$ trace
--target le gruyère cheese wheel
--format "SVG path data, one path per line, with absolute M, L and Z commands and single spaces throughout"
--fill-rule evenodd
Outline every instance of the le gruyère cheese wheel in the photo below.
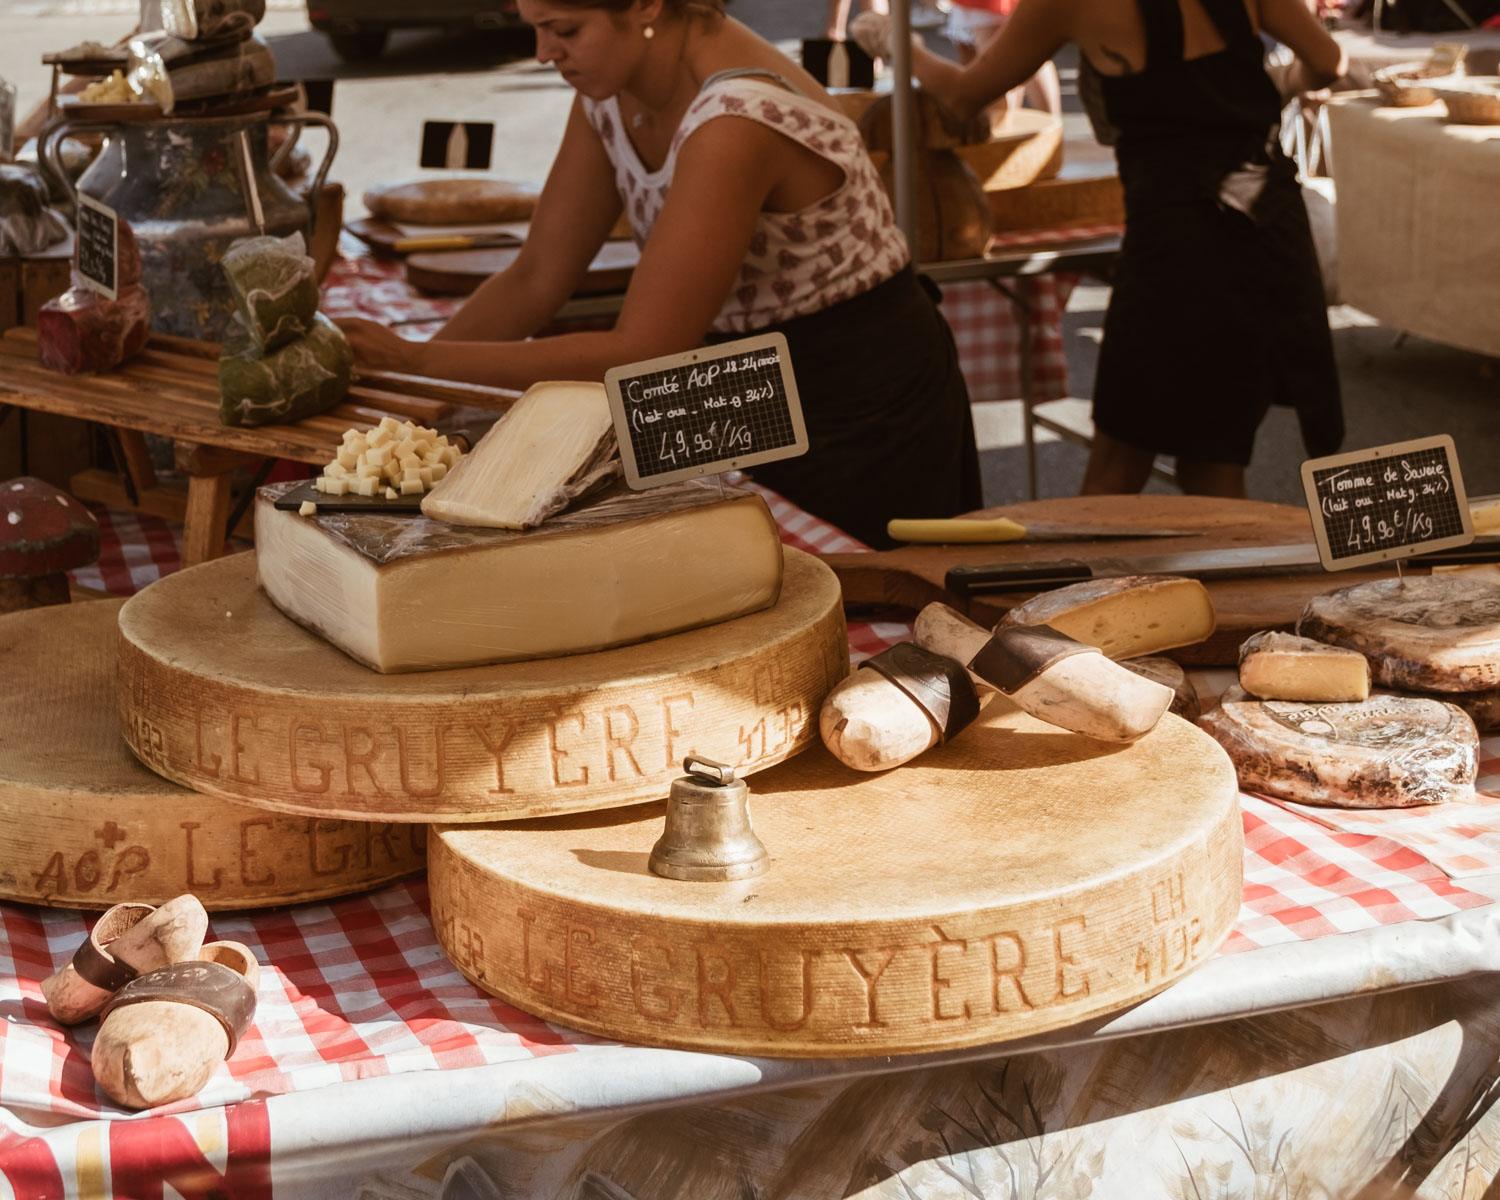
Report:
M 532 216 L 539 193 L 538 189 L 528 184 L 482 178 L 447 178 L 422 180 L 377 186 L 365 192 L 363 199 L 372 216 L 382 220 L 428 225 L 450 225 L 492 223 L 527 220 Z
M 1485 577 L 1454 572 L 1438 575 L 1374 581 L 1345 588 L 1311 599 L 1299 621 L 1298 634 L 1359 651 L 1370 660 L 1375 680 L 1386 687 L 1428 692 L 1480 692 L 1500 687 L 1500 583 Z
M 1407 807 L 1473 799 L 1478 757 L 1478 736 L 1471 719 L 1457 706 L 1430 699 L 1378 694 L 1363 702 L 1322 704 L 1258 700 L 1236 686 L 1224 694 L 1220 707 L 1204 715 L 1198 723 L 1228 752 L 1243 788 L 1299 803 L 1352 808 Z

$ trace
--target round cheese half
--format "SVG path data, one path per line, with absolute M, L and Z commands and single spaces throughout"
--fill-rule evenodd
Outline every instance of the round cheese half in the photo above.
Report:
M 377 186 L 365 192 L 363 199 L 372 216 L 382 220 L 433 225 L 472 224 L 528 220 L 532 215 L 539 192 L 533 185 L 483 178 L 430 179 Z
M 1383 686 L 1429 692 L 1480 692 L 1500 687 L 1500 581 L 1456 574 L 1366 582 L 1310 600 L 1298 624 L 1299 635 L 1361 651 L 1370 661 L 1375 680 Z
M 1236 686 L 1225 693 L 1220 707 L 1203 716 L 1198 724 L 1219 742 L 1234 763 L 1242 788 L 1299 803 L 1354 808 L 1405 807 L 1473 799 L 1478 759 L 1478 736 L 1471 719 L 1457 706 L 1431 699 L 1378 694 L 1363 702 L 1321 704 L 1257 700 Z

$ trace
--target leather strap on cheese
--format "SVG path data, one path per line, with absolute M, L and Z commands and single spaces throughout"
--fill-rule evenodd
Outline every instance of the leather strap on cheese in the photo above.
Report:
M 1044 625 L 1001 626 L 969 664 L 969 669 L 1008 696 L 1034 680 L 1062 659 L 1081 653 L 1097 653 L 1096 649 Z
M 971 724 L 979 712 L 978 693 L 965 668 L 955 660 L 928 650 L 912 641 L 897 644 L 865 661 L 861 666 L 876 670 L 910 697 L 928 716 L 939 730 L 941 742 L 945 742 Z
M 72 964 L 79 977 L 91 985 L 110 992 L 116 991 L 137 977 L 138 972 L 128 964 L 117 960 L 106 947 L 155 910 L 153 905 L 132 903 L 116 905 L 103 914 L 73 956 Z
M 122 988 L 106 1006 L 101 1015 L 102 1020 L 116 1009 L 138 1003 L 161 1002 L 186 1004 L 207 1012 L 222 1025 L 228 1040 L 227 1057 L 233 1054 L 238 1041 L 248 1027 L 256 1009 L 256 993 L 243 976 L 230 968 L 215 962 L 193 961 L 167 965 L 140 976 Z

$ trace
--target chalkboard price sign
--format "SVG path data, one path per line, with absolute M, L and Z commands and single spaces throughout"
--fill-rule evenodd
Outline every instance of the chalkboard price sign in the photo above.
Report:
M 1467 545 L 1474 537 L 1468 502 L 1453 441 L 1447 434 L 1307 461 L 1301 467 L 1305 495 L 1311 513 L 1321 561 L 1327 570 L 1342 570 Z
M 118 217 L 115 211 L 79 191 L 77 208 L 76 261 L 78 273 L 86 285 L 111 300 L 118 299 Z
M 784 334 L 768 334 L 612 369 L 606 373 L 605 381 L 628 484 L 638 490 L 697 476 L 748 467 L 805 453 L 809 444 Z

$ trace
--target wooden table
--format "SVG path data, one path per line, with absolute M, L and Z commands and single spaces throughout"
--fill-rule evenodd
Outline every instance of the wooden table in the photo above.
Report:
M 387 415 L 429 425 L 449 415 L 457 404 L 495 409 L 509 406 L 512 392 L 382 372 L 360 372 L 345 402 L 333 410 L 301 422 L 250 427 L 225 427 L 218 417 L 217 346 L 170 337 L 153 337 L 144 352 L 116 370 L 96 375 L 67 376 L 44 369 L 38 361 L 35 329 L 15 328 L 0 336 L 0 405 L 93 421 L 107 430 L 123 480 L 103 471 L 87 470 L 73 476 L 69 489 L 82 499 L 117 504 L 123 500 L 132 507 L 184 523 L 183 563 L 190 566 L 221 555 L 229 528 L 232 472 L 259 463 L 261 476 L 276 458 L 322 466 L 334 455 L 346 428 L 371 428 Z M 150 433 L 173 442 L 177 467 L 189 477 L 185 498 L 159 484 L 144 437 Z

